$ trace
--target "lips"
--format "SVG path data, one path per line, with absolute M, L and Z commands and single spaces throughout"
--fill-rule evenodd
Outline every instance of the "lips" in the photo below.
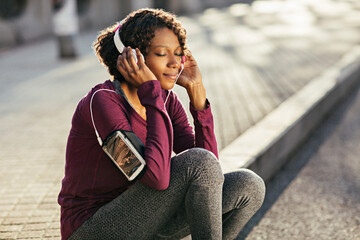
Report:
M 173 79 L 171 80 L 176 80 L 177 76 L 177 74 L 162 74 L 168 78 Z

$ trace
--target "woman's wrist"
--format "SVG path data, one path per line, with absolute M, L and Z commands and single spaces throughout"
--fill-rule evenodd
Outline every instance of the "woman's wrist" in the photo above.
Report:
M 201 83 L 197 83 L 191 84 L 186 88 L 190 101 L 192 105 L 195 110 L 202 110 L 206 108 L 206 91 L 202 83 L 201 81 Z

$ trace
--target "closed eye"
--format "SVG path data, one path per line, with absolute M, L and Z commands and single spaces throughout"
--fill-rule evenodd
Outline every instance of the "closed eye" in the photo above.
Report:
M 176 53 L 173 55 L 181 57 L 185 54 L 181 53 Z M 161 56 L 165 56 L 168 54 L 155 53 L 155 55 L 159 56 L 163 57 Z

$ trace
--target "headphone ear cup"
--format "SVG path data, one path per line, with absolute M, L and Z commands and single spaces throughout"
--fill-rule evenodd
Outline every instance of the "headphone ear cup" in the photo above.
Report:
M 137 54 L 135 49 L 130 49 L 132 50 L 132 54 L 134 58 L 136 63 L 138 64 Z M 144 62 L 145 62 L 144 56 L 141 54 L 141 56 Z

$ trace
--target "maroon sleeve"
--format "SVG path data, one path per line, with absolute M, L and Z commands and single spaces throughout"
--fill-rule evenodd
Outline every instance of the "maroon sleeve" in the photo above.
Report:
M 155 81 L 149 81 L 141 85 L 138 89 L 138 95 L 142 105 L 146 107 L 147 123 L 147 130 L 146 143 L 144 153 L 144 159 L 147 164 L 146 171 L 139 181 L 148 186 L 154 189 L 163 190 L 168 187 L 170 179 L 170 164 L 173 138 L 172 131 L 172 125 L 169 117 L 164 105 L 160 83 Z M 128 110 L 121 106 L 116 98 L 118 97 L 116 93 L 105 91 L 99 91 L 93 101 L 93 110 L 96 127 L 103 141 L 112 131 L 119 129 L 133 131 L 126 117 L 126 112 Z
M 206 107 L 204 110 L 198 111 L 193 108 L 190 103 L 190 111 L 193 117 L 194 121 L 195 133 L 189 122 L 188 116 L 187 116 L 183 106 L 176 96 L 172 97 L 173 103 L 173 110 L 172 119 L 174 131 L 174 148 L 175 154 L 190 148 L 197 147 L 203 148 L 208 150 L 215 154 L 218 158 L 218 154 L 216 138 L 214 132 L 214 124 L 213 117 L 210 104 L 208 100 L 206 102 Z
M 107 89 L 99 89 L 101 90 L 94 91 L 91 96 L 93 99 L 93 101 L 89 100 L 89 105 L 86 104 L 85 106 L 90 108 L 90 118 L 86 116 L 86 118 L 92 126 L 95 126 L 100 135 L 100 136 L 103 141 L 108 135 L 114 131 L 119 129 L 128 131 L 132 131 L 130 124 L 126 116 L 126 112 L 127 110 L 123 105 L 119 104 L 119 100 L 120 96 L 115 92 L 111 90 Z M 93 123 L 91 120 L 91 112 L 93 115 Z
M 195 137 L 196 147 L 200 147 L 208 150 L 215 154 L 215 155 L 218 159 L 218 154 L 217 143 L 214 131 L 214 122 L 210 104 L 208 100 L 206 100 L 206 107 L 204 110 L 198 111 L 193 108 L 191 104 L 190 105 L 190 111 L 194 119 L 195 133 Z
M 164 101 L 162 97 L 162 90 L 159 81 L 153 80 L 142 84 L 138 89 L 138 95 L 142 105 L 146 107 L 147 127 L 147 134 L 144 154 L 147 165 L 147 168 L 144 174 L 139 181 L 148 186 L 154 189 L 163 190 L 168 187 L 170 179 L 170 164 L 173 138 L 172 131 L 173 133 L 172 124 L 164 105 Z

